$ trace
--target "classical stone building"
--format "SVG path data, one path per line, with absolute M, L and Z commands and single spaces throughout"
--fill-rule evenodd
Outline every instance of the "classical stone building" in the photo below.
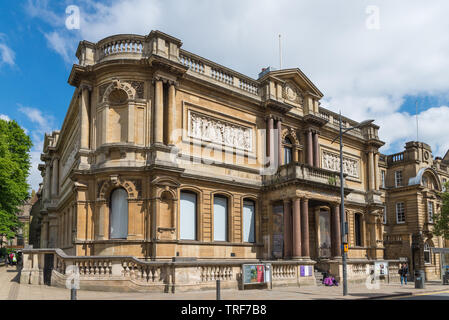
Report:
M 254 79 L 182 49 L 180 40 L 158 31 L 152 31 L 148 36 L 115 35 L 95 43 L 81 41 L 76 54 L 80 62 L 73 66 L 69 79 L 75 90 L 61 129 L 45 136 L 41 170 L 43 174 L 41 248 L 61 248 L 64 253 L 55 260 L 57 271 L 68 261 L 64 255 L 75 257 L 116 257 L 131 256 L 141 261 L 159 262 L 196 260 L 197 264 L 223 261 L 227 263 L 263 260 L 273 262 L 274 276 L 297 278 L 314 275 L 302 267 L 314 266 L 319 270 L 329 270 L 339 278 L 341 271 L 339 144 L 330 142 L 338 135 L 339 115 L 320 107 L 321 92 L 302 71 L 296 68 L 280 70 L 265 69 Z M 374 261 L 384 258 L 384 211 L 379 168 L 381 164 L 378 150 L 384 143 L 378 139 L 378 125 L 368 124 L 347 133 L 344 138 L 345 203 L 349 246 L 349 274 L 351 279 L 364 281 Z M 126 261 L 120 264 L 118 275 L 134 269 Z M 353 120 L 343 117 L 344 127 L 360 125 Z M 200 278 L 208 280 L 213 271 L 202 269 Z M 116 269 L 107 267 L 104 272 L 113 274 Z
M 379 162 L 381 178 L 381 190 L 383 190 L 386 207 L 384 219 L 385 225 L 385 258 L 392 258 L 407 257 L 410 262 L 411 271 L 416 270 L 424 270 L 427 280 L 439 280 L 441 276 L 440 253 L 437 248 L 448 248 L 448 244 L 440 237 L 436 237 L 433 233 L 434 214 L 440 212 L 442 202 L 439 193 L 443 191 L 444 185 L 449 179 L 449 153 L 443 159 L 438 157 L 434 158 L 430 146 L 421 142 L 408 142 L 405 146 L 405 151 L 395 154 L 386 156 L 382 155 Z M 449 265 L 449 259 L 444 263 Z

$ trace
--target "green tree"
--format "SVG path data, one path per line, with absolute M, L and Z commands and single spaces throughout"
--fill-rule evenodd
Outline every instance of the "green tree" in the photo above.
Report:
M 9 239 L 15 237 L 17 231 L 20 226 L 17 216 L 18 208 L 29 196 L 28 192 L 29 186 L 26 179 L 27 179 L 31 165 L 29 152 L 32 146 L 31 139 L 17 123 L 15 120 L 9 121 L 0 119 L 0 243 L 5 235 Z
M 447 182 L 444 189 L 445 191 L 440 193 L 442 200 L 441 213 L 434 213 L 434 229 L 433 231 L 436 236 L 443 236 L 444 239 L 449 240 L 449 182 Z

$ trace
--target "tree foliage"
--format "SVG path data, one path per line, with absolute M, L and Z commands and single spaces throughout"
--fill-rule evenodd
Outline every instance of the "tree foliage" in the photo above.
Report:
M 434 229 L 433 231 L 436 236 L 443 236 L 444 239 L 449 240 L 449 182 L 447 182 L 444 189 L 445 191 L 440 193 L 442 200 L 441 213 L 434 213 Z
M 20 226 L 17 216 L 19 210 L 19 206 L 29 197 L 28 191 L 29 187 L 27 179 L 31 165 L 29 152 L 31 148 L 32 144 L 30 137 L 24 131 L 14 120 L 8 121 L 0 119 L 0 234 L 9 238 L 13 238 L 17 230 Z

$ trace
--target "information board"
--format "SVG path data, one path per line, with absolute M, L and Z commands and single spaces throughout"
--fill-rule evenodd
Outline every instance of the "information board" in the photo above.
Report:
M 265 275 L 265 265 L 261 264 L 246 264 L 244 265 L 243 266 L 243 283 L 246 284 L 264 283 L 266 282 Z

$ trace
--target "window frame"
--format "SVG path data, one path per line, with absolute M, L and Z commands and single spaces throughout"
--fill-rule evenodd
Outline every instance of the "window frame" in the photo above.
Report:
M 199 239 L 199 231 L 198 224 L 199 216 L 198 218 L 199 206 L 199 194 L 196 192 L 189 189 L 183 189 L 185 190 L 180 190 L 179 199 L 179 234 L 179 240 L 182 241 L 198 241 Z M 194 215 L 195 219 L 193 224 L 194 228 L 194 239 L 189 239 L 181 238 L 181 230 L 182 226 L 181 221 L 182 211 L 182 207 L 181 203 L 182 199 L 182 195 L 183 193 L 195 195 L 195 213 Z
M 231 202 L 230 197 L 221 193 L 217 193 L 213 195 L 212 216 L 213 225 L 212 226 L 212 241 L 215 242 L 230 242 L 230 211 Z M 226 204 L 225 221 L 226 223 L 224 232 L 225 236 L 225 240 L 216 240 L 215 237 L 215 230 L 216 226 L 215 215 L 215 200 L 216 196 L 218 198 L 222 198 L 226 200 Z
M 403 186 L 403 179 L 402 170 L 398 170 L 396 171 L 395 172 L 395 187 L 399 187 Z M 400 183 L 398 183 L 398 174 L 400 174 Z
M 250 198 L 243 198 L 242 201 L 242 233 L 241 231 L 242 237 L 242 242 L 245 243 L 251 243 L 253 244 L 257 242 L 257 234 L 256 230 L 257 219 L 256 221 L 257 209 L 256 202 L 254 199 Z M 245 241 L 244 237 L 245 235 L 244 231 L 245 229 L 245 213 L 244 215 L 245 202 L 251 202 L 253 206 L 254 210 L 253 222 L 254 224 L 253 241 Z
M 386 176 L 386 170 L 382 170 L 382 169 L 380 170 L 381 174 L 381 188 L 384 188 L 385 190 L 386 186 L 386 180 L 385 182 Z
M 434 222 L 433 219 L 435 211 L 434 210 L 434 205 L 433 201 L 427 201 L 427 216 L 429 224 Z
M 355 247 L 363 247 L 363 234 L 362 230 L 363 226 L 362 215 L 361 213 L 354 213 L 354 243 Z
M 429 265 L 433 264 L 432 263 L 431 247 L 426 241 L 424 244 L 423 252 L 423 256 L 424 264 Z M 428 251 L 428 261 L 426 261 L 426 254 Z M 427 251 L 426 249 L 427 246 Z
M 129 197 L 128 193 L 126 189 L 122 187 L 119 187 L 114 189 L 110 192 L 109 199 L 109 239 L 112 240 L 125 240 L 128 238 L 129 234 L 129 204 L 128 197 Z M 126 237 L 112 237 L 113 216 L 112 199 L 114 192 L 119 191 L 119 190 L 123 190 L 126 194 L 127 212 L 127 224 Z
M 405 202 L 396 202 L 395 206 L 396 210 L 396 223 L 399 224 L 404 224 L 406 223 L 405 206 Z M 402 209 L 403 221 L 399 221 L 399 217 L 398 206 L 401 205 L 402 205 Z
M 387 206 L 384 202 L 384 207 L 383 205 L 384 209 L 383 220 L 383 224 L 387 224 Z

